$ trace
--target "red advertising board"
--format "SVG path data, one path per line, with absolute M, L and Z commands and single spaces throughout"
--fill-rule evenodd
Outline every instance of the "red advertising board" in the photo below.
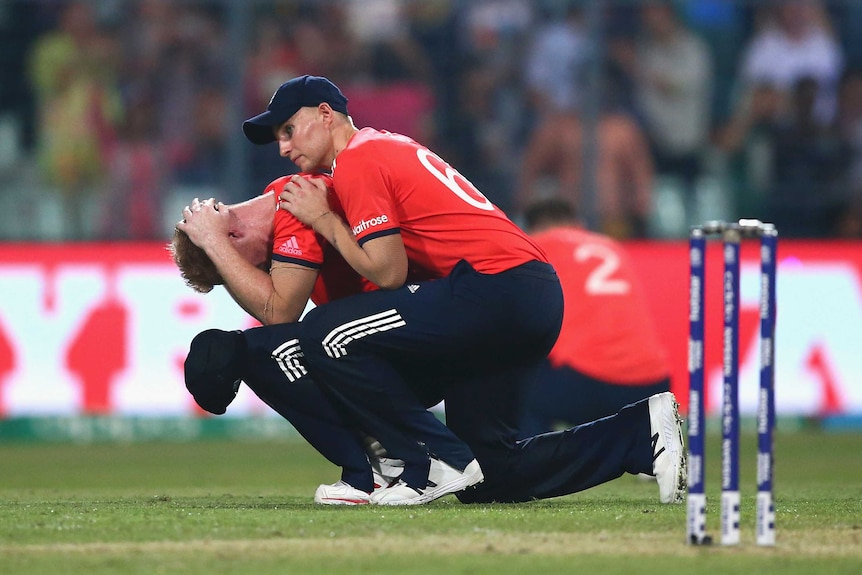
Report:
M 197 413 L 182 383 L 182 363 L 193 335 L 206 328 L 238 329 L 257 325 L 220 288 L 202 296 L 184 285 L 163 244 L 76 245 L 0 243 L 0 417 L 51 414 L 94 414 L 167 415 Z M 776 343 L 776 401 L 779 413 L 807 415 L 862 413 L 862 243 L 779 241 Z M 673 363 L 673 387 L 684 408 L 687 404 L 688 252 L 686 241 L 627 243 L 642 277 L 662 337 Z M 759 260 L 755 242 L 743 245 L 740 332 L 741 409 L 751 414 L 756 403 L 756 375 L 759 361 L 758 332 Z M 717 242 L 708 249 L 706 297 L 706 371 L 709 409 L 716 408 L 721 355 L 721 249 Z M 231 415 L 267 412 L 267 408 L 246 392 L 230 408 Z

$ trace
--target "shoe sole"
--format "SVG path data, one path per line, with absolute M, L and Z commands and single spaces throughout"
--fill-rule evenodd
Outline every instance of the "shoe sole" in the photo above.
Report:
M 676 428 L 680 449 L 678 459 L 679 468 L 676 475 L 677 483 L 674 497 L 672 502 L 676 504 L 680 504 L 684 502 L 687 491 L 688 480 L 687 461 L 684 438 L 682 428 L 683 421 L 678 412 L 678 403 L 674 400 L 674 415 L 676 422 Z
M 316 497 L 313 501 L 317 504 L 324 505 L 364 505 L 371 504 L 369 500 L 346 499 L 330 498 L 318 498 Z
M 675 473 L 676 486 L 667 501 L 662 500 L 662 503 L 675 504 L 684 502 L 687 486 L 687 466 L 684 439 L 682 429 L 682 420 L 679 414 L 677 401 L 671 393 L 663 393 L 660 398 L 661 406 L 658 411 L 660 419 L 660 432 L 664 438 L 665 447 L 672 458 L 671 460 Z M 664 432 L 666 431 L 664 414 L 669 404 L 672 414 L 674 431 L 669 437 Z M 676 437 L 677 452 L 675 457 L 671 447 L 674 432 Z M 650 409 L 651 421 L 653 411 Z
M 370 496 L 363 497 L 349 494 L 341 495 L 334 494 L 328 496 L 324 494 L 328 491 L 331 492 L 337 490 L 331 488 L 334 486 L 325 485 L 321 485 L 316 491 L 314 495 L 314 503 L 322 505 L 346 505 L 350 506 L 370 504 Z

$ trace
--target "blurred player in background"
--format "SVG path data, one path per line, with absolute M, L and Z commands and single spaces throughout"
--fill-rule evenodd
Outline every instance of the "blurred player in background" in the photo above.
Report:
M 525 398 L 520 432 L 523 437 L 584 423 L 615 413 L 626 405 L 670 389 L 670 367 L 667 353 L 659 339 L 640 281 L 622 245 L 609 237 L 581 229 L 571 202 L 555 197 L 532 203 L 524 213 L 527 230 L 542 248 L 557 271 L 563 288 L 565 307 L 561 333 Z

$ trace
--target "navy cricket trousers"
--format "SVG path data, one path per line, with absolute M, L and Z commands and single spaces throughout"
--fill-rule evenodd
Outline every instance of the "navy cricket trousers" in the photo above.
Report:
M 313 309 L 301 323 L 300 340 L 305 360 L 318 381 L 329 387 L 366 430 L 406 463 L 403 480 L 414 487 L 425 487 L 429 453 L 461 469 L 475 456 L 484 471 L 486 481 L 458 495 L 463 502 L 494 501 L 524 501 L 576 492 L 627 473 L 651 472 L 652 457 L 648 409 L 645 401 L 593 424 L 519 441 L 518 423 L 524 393 L 559 334 L 564 299 L 553 267 L 534 261 L 499 274 L 480 274 L 463 261 L 446 278 L 407 285 L 397 290 L 372 292 L 340 300 Z M 446 426 L 426 409 L 442 396 L 446 402 Z
M 325 388 L 317 384 L 303 366 L 298 353 L 297 323 L 247 329 L 242 334 L 247 343 L 247 352 L 243 360 L 242 374 L 243 380 L 258 397 L 283 417 L 319 452 L 331 462 L 342 468 L 341 479 L 356 488 L 371 492 L 373 488 L 373 479 L 370 465 L 359 428 L 347 413 L 339 411 L 337 402 L 327 395 Z
M 572 426 L 590 422 L 617 412 L 625 406 L 655 394 L 670 391 L 670 377 L 638 385 L 623 385 L 593 378 L 566 365 L 556 366 L 545 360 L 532 387 L 526 393 L 520 424 L 521 437 L 528 437 L 553 430 L 562 426 Z
M 480 274 L 465 262 L 460 262 L 446 278 L 407 285 L 397 290 L 381 290 L 334 301 L 311 310 L 301 323 L 300 341 L 306 362 L 318 381 L 328 386 L 392 454 L 405 460 L 405 483 L 424 488 L 427 477 L 429 453 L 460 469 L 481 454 L 507 453 L 517 438 L 517 416 L 522 392 L 558 336 L 563 311 L 562 294 L 556 274 L 550 265 L 532 261 L 499 274 Z M 442 398 L 446 400 L 447 426 L 425 408 Z M 481 398 L 460 391 L 475 384 L 484 386 Z M 496 463 L 487 456 L 479 458 L 486 475 Z M 461 406 L 462 398 L 482 405 Z

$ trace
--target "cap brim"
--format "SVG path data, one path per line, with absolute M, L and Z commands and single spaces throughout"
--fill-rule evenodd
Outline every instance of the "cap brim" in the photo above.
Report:
M 273 114 L 269 111 L 265 112 L 247 120 L 242 125 L 243 131 L 248 140 L 257 145 L 267 144 L 275 141 L 275 137 L 273 132 L 274 120 L 272 120 Z
M 267 144 L 276 141 L 273 128 L 285 122 L 299 110 L 299 106 L 295 109 L 291 110 L 283 110 L 276 112 L 268 110 L 243 122 L 243 131 L 248 140 L 257 145 Z

